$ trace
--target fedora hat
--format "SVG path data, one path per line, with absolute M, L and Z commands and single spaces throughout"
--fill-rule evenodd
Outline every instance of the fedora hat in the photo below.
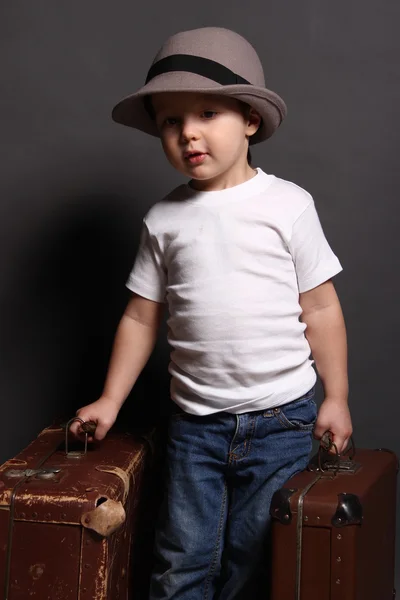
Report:
M 124 98 L 113 108 L 112 117 L 114 121 L 140 130 L 158 137 L 159 133 L 155 123 L 146 107 L 145 97 L 162 92 L 193 92 L 225 96 L 238 99 L 254 108 L 261 116 L 262 122 L 258 131 L 250 139 L 251 144 L 260 142 L 270 137 L 279 126 L 286 115 L 286 105 L 280 96 L 266 88 L 263 69 L 257 53 L 247 40 L 237 33 L 227 29 L 218 27 L 205 27 L 175 34 L 166 41 L 157 54 L 147 75 L 145 85 L 136 92 Z

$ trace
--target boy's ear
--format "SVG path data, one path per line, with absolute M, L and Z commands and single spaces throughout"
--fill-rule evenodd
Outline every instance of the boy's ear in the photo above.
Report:
M 261 117 L 257 111 L 253 108 L 249 106 L 248 108 L 247 117 L 249 131 L 248 135 L 252 136 L 253 135 L 257 132 L 261 125 L 262 120 Z

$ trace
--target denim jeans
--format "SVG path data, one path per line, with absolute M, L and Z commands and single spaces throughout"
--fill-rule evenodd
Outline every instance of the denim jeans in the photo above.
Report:
M 151 581 L 150 600 L 229 600 L 267 598 L 268 588 L 268 568 L 267 549 L 270 520 L 269 511 L 272 495 L 293 475 L 306 467 L 312 446 L 312 432 L 317 413 L 313 389 L 299 399 L 278 408 L 235 415 L 225 412 L 201 417 L 178 412 L 171 417 L 167 450 L 167 473 L 165 499 L 156 536 L 155 565 Z

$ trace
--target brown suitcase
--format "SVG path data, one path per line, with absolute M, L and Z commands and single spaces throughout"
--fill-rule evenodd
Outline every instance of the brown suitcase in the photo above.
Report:
M 311 462 L 309 469 L 295 476 L 273 496 L 271 505 L 272 527 L 272 589 L 271 600 L 392 600 L 395 596 L 394 581 L 396 487 L 398 460 L 394 453 L 386 450 L 357 450 L 353 456 L 334 458 L 322 450 Z
M 141 436 L 112 430 L 100 444 L 89 444 L 86 454 L 83 443 L 65 441 L 65 427 L 56 424 L 43 430 L 31 444 L 13 459 L 9 460 L 0 467 L 0 587 L 0 598 L 7 600 L 26 600 L 30 598 L 41 600 L 123 600 L 138 598 L 136 580 L 140 580 L 150 561 L 150 556 L 142 556 L 134 569 L 132 565 L 132 541 L 138 529 L 139 500 L 143 494 L 143 481 L 145 466 L 151 458 L 151 436 Z

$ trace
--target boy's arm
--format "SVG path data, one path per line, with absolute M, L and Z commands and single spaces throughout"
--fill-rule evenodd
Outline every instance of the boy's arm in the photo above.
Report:
M 102 395 L 98 400 L 78 410 L 76 415 L 85 421 L 94 421 L 97 425 L 95 436 L 98 440 L 103 439 L 115 421 L 119 411 L 154 349 L 165 304 L 155 302 L 134 294 L 128 304 L 119 324 L 115 337 L 106 379 Z M 78 436 L 80 429 L 80 422 L 74 421 L 70 428 L 71 432 Z
M 137 294 L 133 294 L 120 321 L 115 337 L 112 352 L 102 396 L 110 399 L 120 408 L 128 395 L 149 358 L 154 348 L 164 308 L 164 304 L 149 300 Z
M 352 426 L 348 403 L 347 345 L 345 324 L 339 300 L 332 282 L 328 281 L 317 287 L 301 294 L 299 300 L 302 311 L 301 320 L 307 325 L 305 334 L 310 345 L 317 370 L 323 385 L 325 398 L 320 408 L 314 434 L 317 439 L 321 438 L 325 431 L 330 430 L 333 434 L 333 440 L 337 447 L 339 453 L 343 452 L 352 433 Z

